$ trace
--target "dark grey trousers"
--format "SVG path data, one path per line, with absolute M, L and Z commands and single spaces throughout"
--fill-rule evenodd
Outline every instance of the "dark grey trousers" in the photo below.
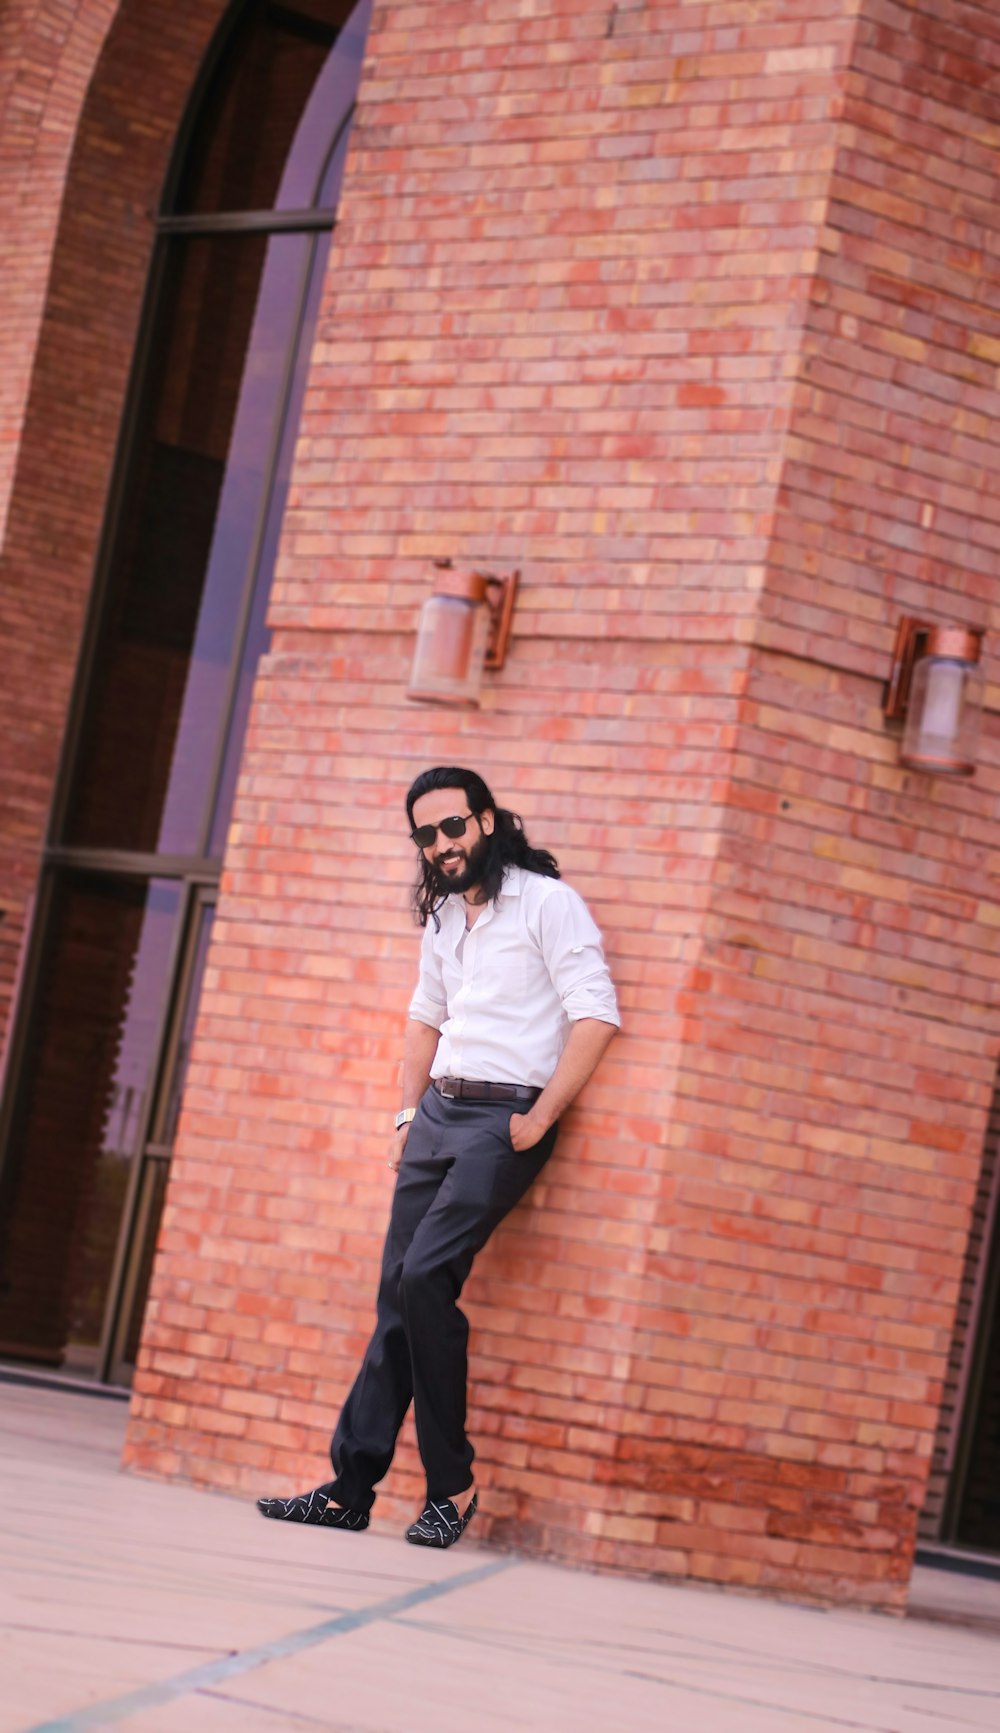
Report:
M 553 1126 L 533 1148 L 516 1153 L 509 1140 L 511 1114 L 528 1111 L 528 1103 L 448 1101 L 428 1088 L 411 1125 L 396 1185 L 384 1251 L 375 1330 L 334 1432 L 331 1449 L 335 1478 L 330 1496 L 338 1504 L 368 1511 L 374 1502 L 374 1488 L 388 1470 L 400 1428 L 412 1399 L 428 1498 L 439 1501 L 471 1486 L 473 1451 L 465 1432 L 468 1322 L 457 1303 L 474 1258 L 497 1225 L 522 1197 L 553 1151 L 558 1127 Z

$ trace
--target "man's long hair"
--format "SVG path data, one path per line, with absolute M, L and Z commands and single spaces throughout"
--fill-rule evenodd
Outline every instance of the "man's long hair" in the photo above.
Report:
M 495 815 L 492 835 L 482 837 L 487 846 L 486 863 L 479 883 L 487 901 L 493 901 L 499 893 L 506 868 L 512 864 L 546 877 L 560 878 L 557 862 L 550 851 L 530 847 L 519 815 L 496 804 L 488 787 L 477 773 L 459 767 L 435 767 L 422 772 L 413 783 L 406 797 L 407 816 L 413 829 L 413 806 L 423 795 L 445 788 L 460 788 L 465 794 L 470 811 L 478 817 L 489 810 Z M 446 899 L 431 867 L 421 851 L 419 875 L 413 891 L 413 907 L 419 923 L 423 928 L 432 917 L 438 925 L 436 910 Z

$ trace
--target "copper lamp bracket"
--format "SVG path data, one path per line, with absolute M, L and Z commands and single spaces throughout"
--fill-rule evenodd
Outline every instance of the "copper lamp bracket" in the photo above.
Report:
M 503 667 L 506 655 L 516 594 L 520 573 L 516 570 L 502 576 L 486 572 L 475 573 L 486 583 L 486 603 L 489 610 L 490 620 L 484 667 L 491 670 L 497 670 Z
M 899 622 L 891 670 L 883 701 L 883 712 L 887 721 L 901 722 L 907 710 L 914 668 L 926 651 L 931 624 L 913 617 L 903 617 Z

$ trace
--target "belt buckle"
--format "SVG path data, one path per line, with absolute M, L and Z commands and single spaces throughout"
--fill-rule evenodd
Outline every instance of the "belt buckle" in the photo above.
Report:
M 438 1086 L 439 1092 L 444 1098 L 454 1100 L 460 1098 L 460 1085 L 458 1081 L 447 1077 L 438 1080 Z

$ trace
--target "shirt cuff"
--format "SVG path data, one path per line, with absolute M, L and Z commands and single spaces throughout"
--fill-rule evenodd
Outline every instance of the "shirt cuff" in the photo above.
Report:
M 434 1001 L 418 990 L 411 1001 L 407 1013 L 409 1018 L 423 1023 L 439 1031 L 447 1019 L 447 1005 Z
M 598 992 L 576 991 L 567 995 L 563 1002 L 563 1008 L 568 1019 L 573 1022 L 589 1018 L 604 1022 L 617 1028 L 621 1028 L 621 1020 L 614 992 L 602 993 Z

